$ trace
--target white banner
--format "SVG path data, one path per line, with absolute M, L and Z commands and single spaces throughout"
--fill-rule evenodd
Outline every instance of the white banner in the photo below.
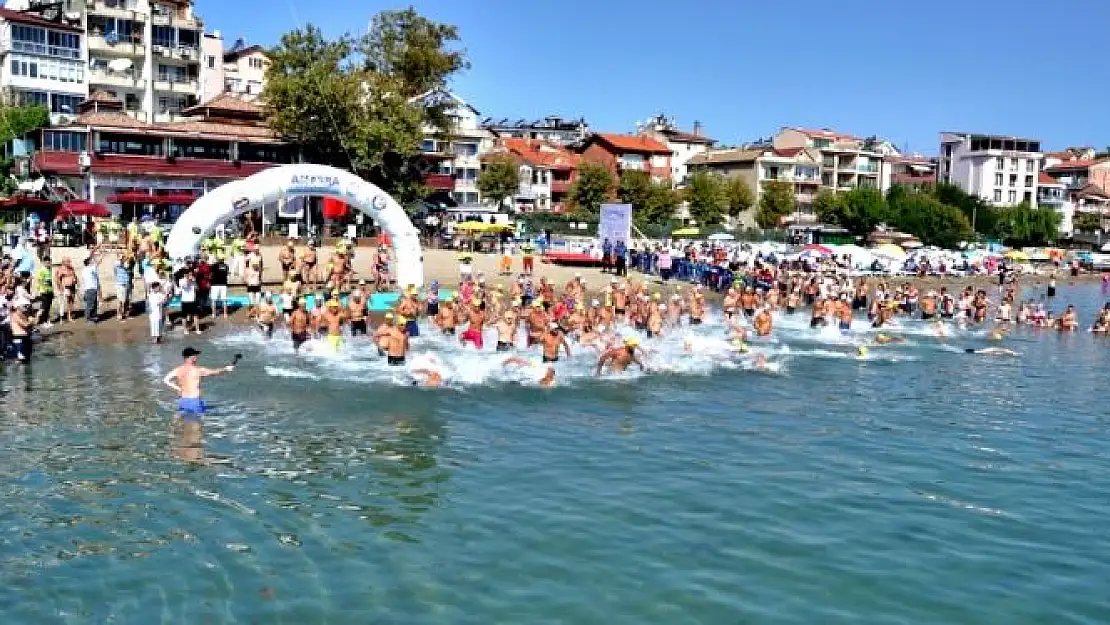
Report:
M 598 239 L 602 244 L 607 239 L 614 244 L 618 241 L 623 241 L 627 247 L 631 240 L 632 204 L 603 204 L 600 208 L 600 217 L 598 229 Z
M 302 196 L 296 196 L 294 197 L 287 197 L 283 202 L 279 201 L 278 206 L 278 216 L 284 219 L 292 219 L 299 220 L 304 218 L 304 212 L 305 204 L 309 198 Z

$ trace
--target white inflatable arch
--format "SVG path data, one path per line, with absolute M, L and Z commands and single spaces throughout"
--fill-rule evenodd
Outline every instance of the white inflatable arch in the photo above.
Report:
M 172 260 L 180 260 L 199 252 L 201 240 L 218 225 L 248 211 L 284 198 L 299 196 L 316 196 L 336 198 L 367 214 L 392 238 L 395 254 L 395 274 L 399 286 L 423 286 L 423 260 L 418 233 L 401 206 L 390 196 L 376 186 L 346 171 L 324 165 L 300 164 L 270 168 L 243 179 L 225 184 L 202 196 L 185 211 L 169 233 L 165 249 Z

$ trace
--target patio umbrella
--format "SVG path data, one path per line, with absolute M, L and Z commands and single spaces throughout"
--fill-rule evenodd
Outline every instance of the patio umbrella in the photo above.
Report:
M 83 200 L 72 200 L 63 203 L 55 216 L 59 219 L 63 219 L 70 216 L 79 217 L 108 218 L 113 213 L 106 206 Z
M 802 251 L 804 253 L 823 255 L 825 256 L 833 254 L 833 250 L 826 246 L 815 244 L 809 244 L 804 247 Z
M 919 241 L 910 239 L 912 240 L 903 241 L 900 245 L 902 248 L 907 250 L 911 249 L 915 249 L 923 247 L 923 244 Z
M 871 250 L 871 253 L 875 256 L 896 260 L 902 260 L 907 256 L 907 252 L 897 245 L 888 243 L 879 246 Z
M 675 230 L 671 232 L 671 237 L 690 237 L 699 235 L 700 231 L 696 228 L 680 228 L 682 229 Z
M 490 224 L 487 224 L 483 222 L 475 221 L 465 221 L 455 225 L 455 230 L 460 232 L 473 233 L 478 233 L 486 231 Z
M 729 233 L 725 233 L 717 233 L 707 236 L 708 240 L 713 241 L 731 241 L 735 240 L 735 236 Z

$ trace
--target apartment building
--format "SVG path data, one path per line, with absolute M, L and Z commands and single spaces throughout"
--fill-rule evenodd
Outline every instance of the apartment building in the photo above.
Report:
M 688 175 L 687 163 L 696 156 L 705 153 L 715 145 L 716 141 L 703 135 L 700 122 L 694 121 L 691 133 L 680 130 L 672 119 L 661 114 L 652 118 L 641 126 L 638 133 L 655 139 L 667 146 L 671 151 L 671 179 L 677 187 L 685 187 Z
M 429 170 L 424 177 L 425 184 L 433 190 L 448 193 L 458 205 L 479 205 L 482 200 L 477 184 L 481 166 L 480 155 L 490 151 L 494 144 L 494 136 L 489 130 L 481 126 L 480 112 L 456 94 L 442 90 L 434 90 L 415 97 L 410 101 L 428 106 L 447 105 L 452 128 L 446 130 L 426 126 L 421 149 Z
M 103 91 L 123 102 L 126 114 L 140 121 L 161 122 L 184 119 L 183 110 L 196 104 L 199 91 L 201 44 L 203 37 L 203 24 L 193 11 L 192 3 L 187 0 L 76 0 L 83 5 L 89 60 L 89 92 Z
M 265 73 L 269 65 L 269 61 L 262 46 L 258 45 L 246 45 L 241 38 L 223 56 L 224 89 L 230 93 L 249 99 L 256 99 L 261 93 L 265 83 Z
M 690 173 L 705 171 L 728 177 L 741 177 L 753 191 L 757 203 L 770 181 L 789 182 L 793 184 L 795 197 L 795 212 L 789 220 L 793 223 L 817 223 L 812 205 L 821 187 L 821 153 L 811 148 L 776 148 L 765 146 L 753 148 L 713 150 L 692 157 L 687 163 Z M 755 228 L 754 211 L 747 211 L 741 214 L 741 226 Z
M 890 170 L 885 161 L 886 157 L 884 153 L 892 149 L 889 143 L 880 141 L 874 138 L 864 139 L 827 129 L 788 128 L 783 128 L 772 139 L 773 148 L 780 149 L 806 148 L 820 153 L 821 186 L 835 192 L 844 192 L 858 187 L 873 188 L 884 192 L 890 187 Z
M 1002 135 L 955 132 L 941 132 L 938 175 L 939 182 L 954 184 L 994 205 L 1012 205 L 1025 202 L 1035 206 L 1037 202 L 1037 187 L 1043 155 L 1039 140 Z
M 884 164 L 889 167 L 890 175 L 890 184 L 904 186 L 919 189 L 935 185 L 937 164 L 936 159 L 930 158 L 920 155 L 911 155 L 907 156 L 890 156 L 885 159 Z
M 200 50 L 201 58 L 198 95 L 198 101 L 203 102 L 218 96 L 225 91 L 225 78 L 223 58 L 225 50 L 221 31 L 215 31 L 211 33 L 203 33 Z
M 498 139 L 492 150 L 482 156 L 483 163 L 498 158 L 509 158 L 519 166 L 520 185 L 518 190 L 510 200 L 514 209 L 520 212 L 565 212 L 569 189 L 574 180 L 574 175 L 581 156 L 558 144 L 544 141 L 518 138 Z
M 581 144 L 590 133 L 589 125 L 584 118 L 568 120 L 556 115 L 552 115 L 539 120 L 528 120 L 522 119 L 512 120 L 504 118 L 498 120 L 488 117 L 481 121 L 481 127 L 490 132 L 494 137 L 503 138 L 517 138 L 543 141 L 563 146 L 571 146 Z
M 628 135 L 609 133 L 594 133 L 588 137 L 579 151 L 583 159 L 605 164 L 616 178 L 625 170 L 646 172 L 654 182 L 672 182 L 672 151 L 666 144 L 645 135 Z
M 79 20 L 51 20 L 35 14 L 0 8 L 0 54 L 3 58 L 0 64 L 0 85 L 14 102 L 41 105 L 49 109 L 54 124 L 76 115 L 78 105 L 87 98 L 88 88 L 84 47 L 84 34 Z

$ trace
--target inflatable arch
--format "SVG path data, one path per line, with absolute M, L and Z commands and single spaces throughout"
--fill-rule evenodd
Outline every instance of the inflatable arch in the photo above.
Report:
M 165 249 L 172 260 L 180 260 L 199 252 L 201 240 L 218 225 L 248 211 L 283 198 L 306 195 L 336 198 L 367 214 L 392 238 L 395 254 L 395 274 L 399 286 L 423 286 L 423 259 L 418 233 L 401 206 L 390 196 L 376 186 L 346 171 L 323 165 L 302 164 L 274 167 L 219 187 L 202 196 L 184 212 L 169 233 Z

